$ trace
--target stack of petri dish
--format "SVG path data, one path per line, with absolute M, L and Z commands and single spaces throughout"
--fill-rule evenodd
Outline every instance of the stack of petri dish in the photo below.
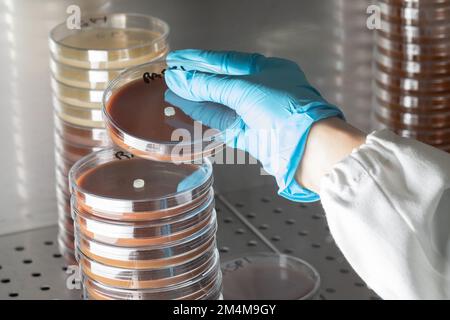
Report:
M 212 170 L 211 161 L 205 158 L 224 147 L 225 131 L 240 125 L 240 120 L 235 111 L 220 105 L 204 102 L 194 102 L 182 99 L 168 90 L 164 77 L 166 68 L 180 67 L 184 69 L 199 68 L 200 62 L 191 67 L 187 61 L 170 62 L 161 59 L 128 69 L 111 82 L 105 91 L 103 99 L 105 125 L 109 138 L 121 149 L 107 149 L 93 153 L 79 160 L 70 170 L 71 201 L 72 216 L 74 220 L 76 257 L 80 266 L 85 297 L 92 299 L 220 299 L 222 295 L 222 276 L 219 256 L 215 242 L 217 225 L 212 184 Z M 221 112 L 219 122 L 204 123 L 194 116 L 211 115 L 212 110 Z M 178 129 L 183 135 L 182 140 L 176 133 Z
M 74 236 L 73 223 L 70 213 L 70 195 L 68 181 L 68 173 L 72 165 L 83 156 L 111 145 L 110 140 L 107 136 L 102 116 L 102 96 L 108 82 L 116 77 L 126 68 L 159 59 L 168 53 L 168 38 L 169 29 L 166 23 L 154 17 L 135 14 L 108 14 L 110 15 L 93 16 L 82 19 L 79 28 L 69 29 L 65 22 L 51 30 L 49 43 L 51 55 L 50 65 L 52 74 L 51 83 L 53 94 L 55 133 L 55 147 L 57 192 L 59 219 L 59 249 L 70 262 L 74 261 Z
M 375 108 L 374 117 L 375 123 L 378 128 L 386 127 L 403 136 L 417 139 L 446 151 L 450 153 L 450 9 L 450 0 L 379 0 L 382 16 L 381 28 L 377 33 L 375 61 Z
M 217 227 L 211 164 L 207 159 L 201 164 L 177 164 L 144 159 L 114 148 L 108 148 L 89 155 L 77 162 L 70 171 L 71 205 L 75 231 L 76 257 L 80 265 L 85 298 L 99 300 L 134 299 L 221 299 L 222 277 L 215 237 Z

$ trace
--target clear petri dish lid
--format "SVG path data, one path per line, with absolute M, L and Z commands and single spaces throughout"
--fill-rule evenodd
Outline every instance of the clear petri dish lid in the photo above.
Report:
M 447 23 L 443 24 L 431 25 L 423 25 L 417 26 L 413 25 L 409 25 L 398 23 L 393 23 L 386 21 L 382 20 L 379 31 L 380 32 L 390 37 L 405 39 L 410 42 L 414 42 L 431 41 L 442 39 L 448 39 L 450 32 L 450 25 Z
M 62 221 L 70 221 L 73 226 L 73 221 L 71 217 L 70 208 L 70 207 L 68 208 L 65 204 L 58 201 L 57 201 L 58 219 Z
M 76 208 L 72 210 L 73 217 L 81 233 L 89 238 L 105 243 L 111 244 L 117 246 L 146 246 L 171 243 L 187 237 L 189 237 L 208 225 L 215 219 L 214 205 L 214 201 L 210 201 L 198 208 L 171 218 L 149 221 L 120 222 L 98 218 L 88 214 L 80 213 Z
M 436 9 L 438 10 L 442 8 L 449 7 L 447 0 L 380 0 L 379 3 L 384 4 L 389 7 L 400 8 L 414 8 L 426 10 L 431 10 Z
M 214 262 L 211 267 L 194 278 L 184 282 L 162 288 L 132 289 L 126 289 L 118 288 L 102 284 L 84 275 L 83 284 L 85 290 L 87 291 L 89 298 L 96 299 L 102 299 L 113 300 L 117 299 L 121 300 L 125 299 L 152 300 L 161 300 L 194 299 L 199 298 L 212 291 L 214 286 L 220 287 L 221 283 L 217 280 L 221 278 L 219 256 L 216 251 L 214 259 Z
M 75 226 L 75 235 L 76 245 L 80 252 L 91 259 L 106 265 L 122 268 L 143 269 L 149 269 L 170 266 L 185 263 L 216 247 L 215 238 L 215 233 L 217 229 L 217 223 L 215 218 L 209 225 L 198 231 L 194 234 L 181 240 L 171 243 L 147 246 L 143 247 L 125 247 L 108 244 L 88 238 Z
M 383 1 L 379 1 L 380 11 L 384 19 L 397 22 L 404 22 L 409 24 L 440 23 L 448 21 L 450 17 L 450 7 L 445 0 L 408 1 L 401 0 L 396 2 L 381 0 Z
M 58 224 L 59 230 L 63 230 L 71 234 L 71 235 L 74 241 L 74 223 L 70 216 L 65 215 L 63 216 L 59 216 L 58 219 Z
M 64 260 L 66 265 L 78 265 L 77 260 L 76 262 L 75 254 L 74 250 L 67 246 L 67 245 L 64 241 L 64 240 L 58 238 L 57 240 L 58 242 L 58 249 Z
M 318 293 L 320 285 L 320 277 L 318 272 L 308 263 L 298 258 L 289 255 L 270 253 L 256 253 L 242 256 L 222 263 L 223 285 L 223 296 L 225 300 L 307 300 L 314 299 Z
M 57 80 L 53 77 L 51 77 L 51 87 L 54 94 L 60 101 L 66 104 L 81 108 L 91 109 L 95 109 L 99 110 L 102 108 L 102 104 L 103 90 L 88 89 L 71 86 L 65 84 Z
M 430 129 L 446 128 L 450 128 L 450 112 L 432 113 L 418 113 L 404 112 L 380 105 L 375 105 L 374 111 L 377 116 L 382 119 L 386 119 L 390 122 L 417 128 Z
M 410 96 L 412 95 L 403 96 L 397 93 L 392 92 L 376 87 L 375 90 L 377 94 L 374 100 L 374 103 L 397 110 L 407 112 L 446 112 L 450 111 L 450 103 L 443 101 L 432 101 L 429 99 L 424 97 Z
M 449 141 L 446 133 L 450 128 L 449 124 L 444 124 L 440 123 L 437 125 L 433 123 L 428 125 L 420 123 L 419 125 L 412 121 L 404 121 L 402 117 L 390 117 L 383 117 L 377 110 L 374 115 L 375 120 L 389 128 L 394 130 L 409 131 L 416 132 L 418 136 L 416 138 L 421 141 L 426 142 L 430 144 L 447 144 Z
M 59 230 L 58 231 L 58 239 L 61 244 L 65 247 L 70 250 L 72 254 L 75 254 L 74 237 L 73 233 L 70 232 L 70 230 L 62 229 L 58 226 Z
M 85 69 L 63 64 L 58 62 L 52 57 L 50 60 L 50 68 L 54 79 L 59 82 L 71 87 L 87 89 L 102 90 L 106 89 L 108 83 L 119 75 L 125 69 Z
M 209 160 L 205 160 L 202 164 L 177 164 L 165 162 L 159 162 L 135 157 L 131 154 L 114 148 L 110 148 L 90 154 L 79 161 L 72 167 L 69 175 L 71 190 L 77 202 L 77 206 L 94 215 L 116 220 L 146 220 L 176 215 L 196 207 L 209 196 L 212 183 L 212 166 Z
M 58 221 L 58 238 L 64 240 L 64 241 L 66 245 L 67 246 L 73 250 L 74 250 L 75 246 L 75 240 L 73 222 L 71 224 L 68 219 L 60 218 L 59 216 Z
M 69 180 L 67 174 L 64 173 L 61 169 L 57 167 L 55 171 L 56 184 L 62 188 L 60 189 L 69 190 Z
M 96 147 L 106 147 L 112 143 L 109 138 L 105 129 L 104 128 L 88 127 L 77 125 L 66 121 L 62 119 L 56 114 L 54 116 L 54 123 L 56 132 L 62 137 L 70 143 L 75 144 Z
M 446 129 L 424 130 L 420 130 L 408 128 L 409 129 L 401 128 L 395 128 L 395 132 L 400 135 L 404 137 L 413 138 L 425 142 L 425 143 L 441 145 L 450 144 L 450 129 Z
M 70 195 L 67 189 L 68 188 L 61 188 L 60 184 L 59 186 L 58 184 L 56 187 L 56 195 L 58 203 L 64 204 L 68 204 L 70 207 Z
M 444 94 L 450 92 L 450 76 L 444 76 L 440 77 L 436 76 L 432 78 L 430 77 L 405 77 L 397 75 L 390 73 L 383 72 L 382 70 L 375 70 L 375 79 L 379 87 L 383 87 L 389 90 L 390 88 L 397 91 L 408 91 L 417 93 L 422 94 Z
M 386 55 L 402 58 L 414 59 L 423 60 L 434 60 L 447 59 L 450 55 L 450 43 L 446 42 L 440 44 L 426 45 L 414 43 L 407 43 L 391 40 L 378 34 L 377 33 L 376 39 L 376 43 L 378 47 L 378 50 L 383 50 L 389 53 Z
M 446 60 L 434 61 L 415 61 L 402 59 L 394 56 L 389 56 L 384 52 L 377 50 L 375 54 L 376 67 L 386 71 L 390 73 L 401 74 L 420 74 L 426 76 L 450 75 L 450 61 Z
M 91 153 L 102 149 L 101 147 L 97 147 L 82 145 L 71 143 L 65 139 L 56 132 L 55 135 L 55 148 L 57 153 L 58 153 L 65 159 L 69 162 L 74 163 L 83 157 Z
M 224 144 L 235 137 L 236 132 L 243 123 L 234 110 L 225 106 L 210 102 L 196 102 L 185 100 L 168 90 L 164 77 L 167 61 L 161 60 L 136 67 L 122 73 L 119 77 L 112 81 L 105 91 L 103 99 L 103 109 L 105 124 L 112 141 L 120 147 L 140 157 L 161 161 L 182 162 L 192 162 L 213 154 L 224 147 Z M 179 68 L 185 70 L 207 70 L 211 73 L 211 67 L 196 62 L 176 61 L 170 61 L 171 68 Z
M 53 105 L 55 113 L 59 118 L 68 123 L 77 126 L 88 128 L 94 128 L 101 129 L 105 130 L 104 125 L 101 109 L 90 108 L 86 108 L 72 105 L 65 103 L 57 98 L 58 97 L 53 97 Z
M 377 100 L 382 101 L 384 105 L 403 108 L 418 109 L 424 108 L 428 107 L 430 111 L 434 110 L 445 111 L 449 111 L 450 103 L 450 94 L 415 94 L 411 92 L 390 90 L 381 87 L 376 85 L 375 88 L 375 96 Z
M 440 33 L 438 34 L 433 34 L 430 32 L 424 35 L 418 36 L 413 36 L 414 32 L 418 33 L 421 31 L 415 30 L 409 30 L 407 31 L 404 29 L 400 31 L 396 35 L 395 33 L 387 32 L 381 29 L 377 30 L 377 34 L 381 36 L 389 39 L 396 42 L 411 43 L 423 45 L 438 45 L 438 46 L 443 44 L 448 43 L 448 35 Z
M 168 24 L 157 18 L 145 15 L 124 13 L 116 13 L 105 15 L 95 15 L 83 18 L 79 29 L 68 29 L 66 22 L 60 24 L 50 31 L 49 45 L 52 55 L 56 61 L 71 66 L 88 69 L 118 69 L 140 64 L 157 59 L 166 54 L 169 50 L 167 41 L 169 30 Z
M 161 289 L 194 279 L 212 267 L 216 260 L 217 251 L 213 248 L 212 249 L 193 259 L 181 264 L 170 266 L 162 266 L 158 268 L 146 269 L 119 268 L 106 265 L 90 259 L 78 251 L 76 253 L 79 264 L 83 273 L 90 278 L 102 284 L 118 288 L 141 289 L 153 288 L 155 291 L 159 288 Z
M 74 163 L 66 159 L 57 151 L 56 153 L 55 151 L 55 162 L 56 168 L 68 176 L 70 169 L 72 166 L 73 164 Z M 70 185 L 66 186 L 69 187 L 69 186 Z

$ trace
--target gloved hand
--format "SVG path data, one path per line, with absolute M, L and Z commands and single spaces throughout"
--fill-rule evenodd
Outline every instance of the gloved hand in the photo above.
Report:
M 222 104 L 236 111 L 241 118 L 241 124 L 234 138 L 226 144 L 232 147 L 247 151 L 261 162 L 265 170 L 276 178 L 279 188 L 279 194 L 293 201 L 308 202 L 319 200 L 319 195 L 301 186 L 296 182 L 295 175 L 304 151 L 309 131 L 314 122 L 331 117 L 343 117 L 342 112 L 336 107 L 328 103 L 308 82 L 305 75 L 297 64 L 288 60 L 277 58 L 268 58 L 261 55 L 235 52 L 219 52 L 196 50 L 182 50 L 169 53 L 167 61 L 169 67 L 180 67 L 181 62 L 183 68 L 169 68 L 165 73 L 165 79 L 169 89 L 182 98 L 194 101 L 208 101 Z M 190 112 L 194 119 L 214 123 L 216 128 L 229 123 L 229 112 L 224 109 L 224 113 L 218 111 L 203 113 L 191 108 Z

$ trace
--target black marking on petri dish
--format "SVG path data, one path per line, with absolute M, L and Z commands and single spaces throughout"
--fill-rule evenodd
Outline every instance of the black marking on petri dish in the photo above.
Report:
M 130 159 L 134 157 L 134 155 L 125 153 L 126 152 L 121 151 L 117 151 L 115 154 L 115 157 L 120 160 L 126 159 Z
M 162 78 L 162 74 L 151 72 L 153 73 L 146 72 L 143 74 L 143 78 L 144 82 L 148 84 L 151 81 L 156 80 L 154 79 Z

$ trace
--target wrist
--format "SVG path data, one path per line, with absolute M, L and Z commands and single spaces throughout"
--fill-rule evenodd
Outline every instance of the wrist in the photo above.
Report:
M 312 125 L 309 133 L 302 159 L 296 171 L 296 180 L 302 186 L 314 192 L 319 193 L 320 189 L 320 181 L 324 175 L 331 171 L 332 167 L 345 158 L 356 148 L 357 148 L 365 142 L 366 134 L 336 117 L 321 120 Z

